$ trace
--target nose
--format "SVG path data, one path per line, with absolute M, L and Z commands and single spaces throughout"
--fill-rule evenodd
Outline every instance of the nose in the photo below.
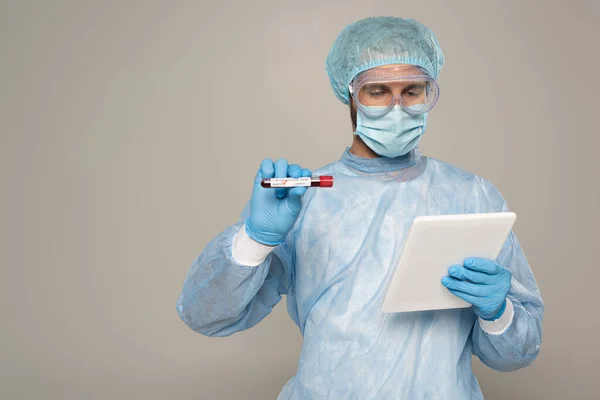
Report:
M 402 99 L 401 95 L 397 95 L 399 96 L 394 96 L 391 102 L 392 107 L 397 107 L 395 106 L 401 107 L 401 99 Z

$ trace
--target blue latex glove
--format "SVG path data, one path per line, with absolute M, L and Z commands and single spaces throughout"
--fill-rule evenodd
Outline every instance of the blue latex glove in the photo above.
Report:
M 295 164 L 289 165 L 286 159 L 280 159 L 275 163 L 270 159 L 264 159 L 254 181 L 250 215 L 245 222 L 247 235 L 257 242 L 267 245 L 275 246 L 283 242 L 297 219 L 302 207 L 301 198 L 306 191 L 307 187 L 285 188 L 263 188 L 260 181 L 265 178 L 283 178 L 290 177 L 295 178 L 312 176 L 312 172 Z
M 464 266 L 452 266 L 449 270 L 449 276 L 442 278 L 442 284 L 448 288 L 450 292 L 473 305 L 473 309 L 476 315 L 485 320 L 494 320 L 500 318 L 504 312 L 506 305 L 506 298 L 511 286 L 511 271 L 490 260 L 478 258 L 470 258 L 465 260 Z

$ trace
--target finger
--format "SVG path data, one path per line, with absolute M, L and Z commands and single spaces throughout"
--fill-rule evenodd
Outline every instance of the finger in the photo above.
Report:
M 479 258 L 469 258 L 464 261 L 465 267 L 471 270 L 480 272 L 485 273 L 491 275 L 496 274 L 500 272 L 500 266 L 493 261 L 487 259 Z
M 452 290 L 450 289 L 449 291 L 456 296 L 477 307 L 480 303 L 480 299 L 474 296 L 469 295 L 469 294 L 458 291 Z
M 288 168 L 288 163 L 286 159 L 280 159 L 275 162 L 274 168 L 275 170 L 275 178 L 287 178 Z M 285 197 L 287 193 L 287 188 L 275 188 L 275 194 L 277 198 L 281 199 Z
M 312 175 L 312 173 L 310 169 L 303 168 L 302 171 L 302 177 L 311 177 Z
M 307 190 L 307 187 L 299 186 L 301 187 L 297 187 L 290 189 L 288 195 L 296 199 L 299 198 L 300 198 L 304 195 Z
M 490 284 L 494 283 L 493 276 L 481 272 L 470 270 L 464 267 L 460 266 L 452 266 L 448 271 L 450 276 L 457 279 L 465 281 L 469 281 L 474 283 L 483 284 Z
M 274 165 L 273 161 L 269 158 L 263 160 L 261 164 L 260 171 L 261 174 L 263 179 L 273 178 L 274 176 Z
M 274 164 L 275 174 L 275 178 L 285 178 L 289 176 L 287 174 L 288 170 L 288 163 L 286 159 L 278 159 Z
M 306 193 L 307 189 L 306 187 L 295 187 L 290 190 L 287 197 L 287 204 L 289 211 L 292 215 L 297 216 L 300 212 L 302 207 L 302 203 L 301 198 Z
M 444 277 L 441 283 L 449 289 L 459 291 L 473 296 L 480 297 L 484 297 L 490 293 L 490 286 L 482 285 L 464 281 L 459 280 L 449 277 Z
M 255 185 L 260 186 L 262 179 L 268 178 L 272 178 L 274 174 L 274 167 L 273 162 L 271 159 L 267 158 L 262 161 L 255 178 Z
M 295 164 L 292 164 L 288 166 L 288 176 L 292 177 L 293 178 L 297 178 L 301 177 L 302 173 L 302 169 L 299 165 Z

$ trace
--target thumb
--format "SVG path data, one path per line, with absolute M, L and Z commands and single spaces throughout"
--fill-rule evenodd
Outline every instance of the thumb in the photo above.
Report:
M 269 193 L 274 194 L 270 190 L 262 187 L 261 183 L 263 179 L 263 174 L 261 170 L 259 170 L 256 175 L 254 182 L 252 193 L 252 198 L 255 199 L 261 199 L 261 201 L 263 201 L 268 198 L 267 197 Z
M 255 177 L 254 184 L 256 186 L 261 186 L 261 184 L 263 177 L 262 171 L 259 169 Z
M 307 189 L 306 187 L 295 187 L 289 191 L 288 195 L 286 198 L 286 203 L 287 207 L 292 215 L 296 216 L 300 213 L 302 206 L 302 197 L 305 193 Z

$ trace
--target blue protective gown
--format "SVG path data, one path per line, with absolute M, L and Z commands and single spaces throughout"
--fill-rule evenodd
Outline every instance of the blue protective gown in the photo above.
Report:
M 507 211 L 507 205 L 495 187 L 483 179 L 443 162 L 422 156 L 416 148 L 404 157 L 364 159 L 345 152 L 340 160 L 316 171 L 315 175 L 334 174 L 335 187 L 330 189 L 309 189 L 303 199 L 303 209 L 285 243 L 277 247 L 258 267 L 241 266 L 232 258 L 232 240 L 244 222 L 230 227 L 211 241 L 193 264 L 186 278 L 178 306 L 180 317 L 191 329 L 208 336 L 225 336 L 250 328 L 264 318 L 285 294 L 289 313 L 304 337 L 297 373 L 282 390 L 279 399 L 483 399 L 482 393 L 471 368 L 471 355 L 475 354 L 488 366 L 499 371 L 511 371 L 529 365 L 538 355 L 542 332 L 543 303 L 533 275 L 515 235 L 511 232 L 496 262 L 512 271 L 513 277 L 509 298 L 514 305 L 514 319 L 504 333 L 494 336 L 483 331 L 471 308 L 407 313 L 385 314 L 379 309 L 412 221 L 416 216 Z

